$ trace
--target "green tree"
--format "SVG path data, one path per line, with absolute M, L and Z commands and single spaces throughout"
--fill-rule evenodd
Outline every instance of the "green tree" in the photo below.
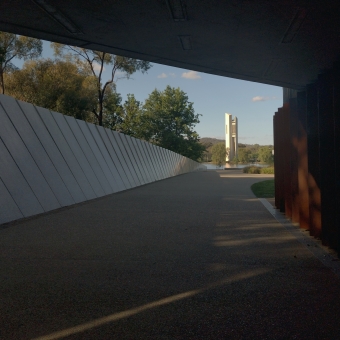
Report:
M 122 99 L 120 94 L 116 92 L 116 87 L 114 83 L 111 83 L 107 88 L 104 95 L 103 106 L 103 120 L 102 124 L 104 127 L 116 130 L 119 125 L 123 119 L 123 107 L 121 103 Z M 96 118 L 94 116 L 95 120 L 96 122 Z
M 144 135 L 143 128 L 147 125 L 142 121 L 146 118 L 143 117 L 143 107 L 142 103 L 137 100 L 136 99 L 133 94 L 128 94 L 127 99 L 123 105 L 122 112 L 122 119 L 119 125 L 117 125 L 117 130 L 123 133 L 134 137 L 143 139 Z
M 269 164 L 272 164 L 273 162 L 272 148 L 268 146 L 264 146 L 259 148 L 258 157 L 260 161 L 261 162 Z
M 239 163 L 239 160 L 237 155 L 233 158 L 232 163 L 237 164 Z
M 141 124 L 141 137 L 146 140 L 165 148 L 173 151 L 195 160 L 199 160 L 204 152 L 205 148 L 199 141 L 199 135 L 193 129 L 196 124 L 199 123 L 199 114 L 195 114 L 192 102 L 188 102 L 188 96 L 179 88 L 174 88 L 167 86 L 163 92 L 156 89 L 152 92 L 146 100 L 143 109 Z
M 7 89 L 8 93 L 15 98 L 24 101 L 75 117 L 84 120 L 88 120 L 91 118 L 90 110 L 96 102 L 96 92 L 88 75 L 81 70 L 73 63 L 64 61 L 47 59 L 36 60 L 24 62 L 22 70 L 15 70 L 6 75 Z
M 4 75 L 18 68 L 13 64 L 13 59 L 34 59 L 40 56 L 42 51 L 42 44 L 41 40 L 24 36 L 20 36 L 15 34 L 3 32 L 0 31 L 0 81 L 1 93 L 4 94 L 5 92 L 5 82 Z
M 239 162 L 244 163 L 248 163 L 250 159 L 251 153 L 251 151 L 249 149 L 245 148 L 239 148 L 238 151 L 238 158 Z
M 213 146 L 211 150 L 212 154 L 212 161 L 220 167 L 221 166 L 226 163 L 226 161 L 227 151 L 224 143 L 220 143 L 213 145 Z
M 55 55 L 66 59 L 75 61 L 79 65 L 81 65 L 92 74 L 95 83 L 97 94 L 97 103 L 91 110 L 95 117 L 99 125 L 103 125 L 105 110 L 106 93 L 110 87 L 115 82 L 115 78 L 118 71 L 123 73 L 123 77 L 128 78 L 135 72 L 140 71 L 143 73 L 148 71 L 151 66 L 149 62 L 111 54 L 104 52 L 90 50 L 83 48 L 55 43 L 50 44 L 53 47 Z M 104 68 L 110 68 L 111 77 L 106 81 L 103 80 L 103 74 Z M 120 123 L 117 121 L 111 120 L 111 124 Z

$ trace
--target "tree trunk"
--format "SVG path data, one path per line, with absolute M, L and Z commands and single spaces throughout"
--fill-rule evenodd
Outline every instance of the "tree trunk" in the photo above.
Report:
M 99 104 L 98 120 L 99 127 L 100 126 L 104 125 L 103 124 L 103 101 L 100 97 Z

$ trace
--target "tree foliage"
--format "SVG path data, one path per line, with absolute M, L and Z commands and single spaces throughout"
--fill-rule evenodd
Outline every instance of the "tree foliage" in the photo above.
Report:
M 40 56 L 42 51 L 42 44 L 41 40 L 24 36 L 20 36 L 12 33 L 0 32 L 0 81 L 1 93 L 5 94 L 5 82 L 4 75 L 18 68 L 13 64 L 13 59 L 34 59 Z
M 265 163 L 270 164 L 274 163 L 273 162 L 272 148 L 268 146 L 262 146 L 264 147 L 260 147 L 258 153 L 258 157 L 259 161 Z
M 205 147 L 199 143 L 199 137 L 196 131 L 192 130 L 199 121 L 199 114 L 195 114 L 192 102 L 188 102 L 188 96 L 179 88 L 174 88 L 167 86 L 163 92 L 156 89 L 147 98 L 143 107 L 142 116 L 140 121 L 139 132 L 140 137 L 155 144 L 183 155 L 192 159 L 197 160 L 201 157 Z
M 213 146 L 211 150 L 212 154 L 212 161 L 220 167 L 221 166 L 226 163 L 227 150 L 224 143 L 220 143 L 213 145 Z
M 83 48 L 60 44 L 56 43 L 52 43 L 55 55 L 66 59 L 67 60 L 72 60 L 83 67 L 92 74 L 96 89 L 97 95 L 97 103 L 91 110 L 95 117 L 99 125 L 103 125 L 103 121 L 105 121 L 105 101 L 107 96 L 107 92 L 114 83 L 118 71 L 122 73 L 122 77 L 128 78 L 135 72 L 140 71 L 143 73 L 148 71 L 151 66 L 149 62 L 111 54 L 104 52 L 90 50 Z M 107 81 L 103 81 L 103 74 L 104 68 L 110 68 L 111 76 Z M 110 122 L 112 129 L 116 123 L 115 119 L 111 119 Z
M 238 155 L 237 155 L 239 162 L 244 163 L 249 163 L 249 162 L 251 158 L 251 150 L 250 150 L 246 148 L 239 148 L 238 151 Z
M 18 99 L 24 101 L 75 117 L 76 118 L 89 121 L 91 117 L 90 110 L 96 102 L 96 92 L 90 77 L 86 72 L 78 69 L 77 65 L 68 61 L 64 61 L 47 59 L 27 61 L 21 70 L 15 70 L 6 75 L 7 88 L 8 94 Z
M 127 99 L 123 105 L 122 110 L 121 122 L 117 126 L 117 130 L 125 134 L 132 136 L 136 138 L 145 138 L 144 134 L 143 127 L 148 125 L 144 123 L 143 106 L 141 102 L 137 100 L 133 94 L 128 94 Z

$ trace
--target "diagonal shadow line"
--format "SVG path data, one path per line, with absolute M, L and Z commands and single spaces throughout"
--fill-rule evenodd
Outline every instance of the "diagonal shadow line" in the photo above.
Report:
M 59 339 L 95 328 L 113 322 L 130 317 L 132 316 L 151 309 L 166 305 L 185 299 L 189 298 L 202 293 L 210 289 L 216 288 L 222 285 L 250 278 L 267 273 L 269 269 L 258 269 L 256 270 L 252 270 L 248 272 L 235 275 L 213 283 L 204 288 L 192 290 L 171 296 L 134 308 L 124 311 L 116 313 L 100 318 L 72 327 L 46 335 L 32 339 L 33 340 L 54 340 Z

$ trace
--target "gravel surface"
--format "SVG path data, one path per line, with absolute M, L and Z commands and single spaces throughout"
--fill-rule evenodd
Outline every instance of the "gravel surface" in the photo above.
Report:
M 220 170 L 186 174 L 137 188 L 5 226 L 0 231 L 0 339 L 7 339 L 129 339 L 338 339 L 340 332 L 340 282 L 338 276 L 309 251 L 308 246 L 304 244 L 269 212 L 259 199 L 252 194 L 250 187 L 255 182 L 273 177 L 269 175 L 247 175 L 238 170 Z

